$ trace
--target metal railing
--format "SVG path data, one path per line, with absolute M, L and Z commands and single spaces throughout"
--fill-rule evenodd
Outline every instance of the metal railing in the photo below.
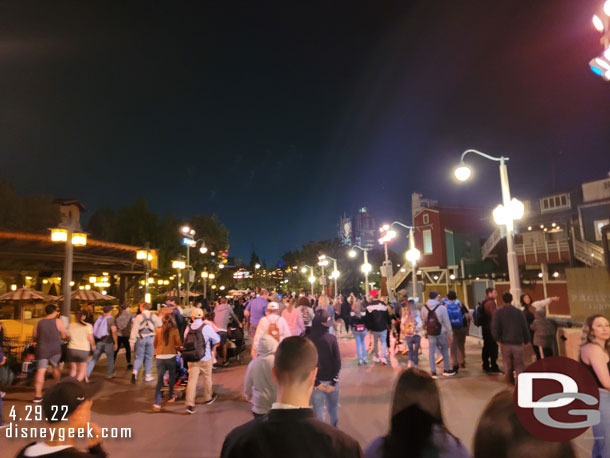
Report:
M 601 267 L 605 266 L 603 249 L 597 245 L 587 241 L 581 241 L 574 239 L 573 244 L 574 254 L 577 259 L 587 265 L 593 267 Z
M 489 256 L 495 247 L 503 237 L 501 232 L 498 227 L 484 243 L 481 248 L 481 253 L 483 261 L 484 260 L 489 257 Z
M 562 253 L 566 253 L 569 260 L 569 244 L 568 240 L 557 240 L 557 241 L 520 244 L 515 244 L 515 250 L 518 256 L 523 256 L 525 261 L 528 256 L 533 256 L 538 264 L 539 260 L 539 256 L 543 258 L 541 262 L 548 261 L 551 254 L 557 254 L 561 260 L 562 258 Z

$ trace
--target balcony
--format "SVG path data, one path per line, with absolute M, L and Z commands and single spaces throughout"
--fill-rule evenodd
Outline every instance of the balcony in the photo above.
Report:
M 547 264 L 569 262 L 571 258 L 569 244 L 568 240 L 558 240 L 556 241 L 545 241 L 531 242 L 519 244 L 515 244 L 515 250 L 517 254 L 519 264 Z

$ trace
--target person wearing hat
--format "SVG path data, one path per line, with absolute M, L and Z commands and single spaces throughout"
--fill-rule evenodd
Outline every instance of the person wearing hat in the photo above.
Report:
M 83 384 L 73 377 L 68 377 L 57 383 L 45 393 L 42 402 L 42 408 L 45 420 L 49 423 L 46 437 L 53 438 L 42 442 L 32 442 L 19 451 L 16 458 L 35 457 L 51 457 L 55 458 L 80 457 L 92 457 L 105 458 L 107 454 L 102 447 L 102 435 L 101 428 L 96 424 L 91 422 L 91 413 L 92 397 L 100 389 L 100 384 Z M 88 431 L 93 432 L 88 439 L 88 452 L 81 451 L 74 446 L 73 437 L 82 437 L 79 432 L 89 437 Z
M 86 377 L 90 376 L 97 362 L 104 352 L 107 358 L 107 372 L 106 379 L 113 378 L 114 368 L 114 352 L 118 350 L 118 346 L 117 329 L 115 320 L 111 313 L 113 309 L 112 305 L 105 305 L 103 308 L 103 315 L 97 318 L 92 331 L 96 341 L 95 349 L 92 358 L 89 362 L 87 368 Z
M 123 303 L 120 307 L 120 312 L 115 318 L 117 329 L 118 347 L 114 354 L 115 362 L 116 362 L 118 352 L 122 345 L 125 349 L 125 356 L 128 370 L 133 368 L 131 361 L 131 348 L 129 342 L 133 320 L 133 316 L 129 309 L 129 304 Z
M 311 399 L 313 409 L 317 417 L 320 421 L 324 421 L 325 417 L 325 407 L 328 412 L 331 425 L 336 427 L 338 423 L 339 390 L 338 379 L 341 366 L 341 360 L 338 342 L 336 336 L 329 333 L 329 329 L 332 325 L 332 318 L 326 309 L 319 308 L 315 313 L 312 325 L 312 329 L 309 339 L 315 344 L 318 354 L 318 368 Z
M 196 389 L 199 376 L 201 373 L 203 380 L 203 386 L 204 404 L 209 405 L 213 403 L 217 398 L 217 394 L 212 391 L 213 386 L 212 379 L 213 358 L 212 357 L 212 348 L 216 345 L 220 343 L 220 337 L 209 324 L 204 323 L 204 310 L 196 308 L 192 310 L 192 323 L 185 330 L 184 336 L 185 346 L 187 337 L 191 331 L 196 332 L 201 332 L 203 336 L 204 348 L 203 356 L 199 361 L 189 362 L 188 373 L 189 374 L 185 397 L 186 408 L 189 414 L 193 414 L 195 410 Z
M 254 359 L 257 355 L 258 343 L 263 334 L 269 334 L 279 342 L 291 335 L 290 329 L 286 320 L 279 315 L 279 304 L 276 302 L 270 302 L 267 306 L 266 314 L 258 323 L 254 337 L 251 353 Z

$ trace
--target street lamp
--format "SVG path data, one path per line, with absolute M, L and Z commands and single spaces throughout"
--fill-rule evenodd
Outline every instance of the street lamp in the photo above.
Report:
M 301 273 L 306 273 L 308 268 L 310 271 L 310 275 L 308 279 L 310 283 L 311 287 L 311 293 L 313 296 L 314 292 L 314 284 L 316 280 L 316 278 L 314 275 L 314 269 L 313 267 L 308 265 L 304 265 L 301 269 Z
M 180 302 L 181 288 L 181 271 L 186 268 L 186 264 L 184 260 L 180 259 L 176 259 L 178 260 L 172 260 L 172 268 L 177 270 L 177 289 L 178 299 Z
M 207 298 L 207 279 L 208 279 L 210 274 L 206 271 L 201 272 L 201 276 L 203 280 L 203 294 L 204 298 Z
M 421 255 L 420 251 L 415 247 L 415 242 L 414 233 L 415 227 L 407 225 L 398 221 L 393 221 L 389 226 L 399 225 L 409 230 L 409 249 L 405 254 L 406 260 L 410 262 L 412 266 L 413 297 L 419 297 L 419 294 L 417 284 L 417 272 L 416 268 L 417 262 L 420 259 Z
M 371 264 L 369 264 L 368 259 L 368 253 L 369 249 L 362 247 L 358 245 L 353 245 L 351 249 L 349 250 L 348 255 L 353 258 L 357 256 L 356 248 L 360 249 L 364 254 L 364 262 L 361 266 L 361 270 L 365 276 L 365 293 L 368 300 L 369 290 L 368 274 L 371 272 L 372 268 Z
M 601 55 L 592 59 L 589 63 L 591 70 L 596 74 L 602 77 L 606 81 L 610 81 L 610 0 L 606 0 L 602 9 L 604 13 L 595 14 L 592 19 L 593 25 L 597 31 L 603 34 L 600 40 L 600 42 L 604 50 Z
M 322 269 L 322 274 L 320 278 L 320 283 L 322 287 L 322 294 L 326 293 L 325 292 L 326 280 L 325 272 L 325 268 L 328 264 L 329 262 L 325 255 L 320 255 L 318 258 L 318 264 Z
M 196 231 L 189 226 L 185 225 L 179 229 L 183 236 L 181 243 L 186 246 L 186 277 L 185 279 L 186 293 L 183 305 L 187 305 L 190 299 L 190 285 L 194 280 L 194 272 L 192 272 L 190 262 L 190 247 L 196 247 L 198 241 L 202 243 L 199 250 L 201 254 L 205 254 L 208 250 L 203 239 L 199 239 L 195 240 L 194 238 Z
M 397 236 L 396 231 L 392 230 L 391 225 L 385 224 L 379 229 L 381 236 L 378 241 L 379 243 L 384 245 L 385 259 L 383 263 L 383 273 L 386 279 L 386 286 L 389 299 L 392 300 L 393 298 L 391 283 L 392 275 L 393 275 L 392 264 L 389 258 L 388 253 L 388 243 L 392 241 Z
M 144 260 L 145 264 L 145 302 L 150 304 L 151 300 L 149 289 L 149 271 L 150 261 L 152 261 L 153 257 L 150 253 L 150 244 L 147 242 L 145 245 L 144 250 L 138 250 L 135 257 L 139 260 Z
M 455 175 L 458 180 L 465 181 L 470 177 L 470 170 L 464 161 L 464 157 L 469 153 L 473 153 L 493 161 L 500 162 L 500 177 L 503 205 L 496 208 L 493 213 L 495 223 L 506 226 L 507 254 L 507 260 L 510 285 L 510 291 L 513 296 L 514 301 L 520 297 L 521 291 L 517 256 L 515 251 L 513 238 L 514 220 L 519 219 L 523 216 L 524 208 L 523 204 L 515 199 L 511 199 L 509 183 L 506 162 L 510 159 L 506 157 L 494 157 L 473 149 L 468 149 L 462 153 L 460 164 L 455 170 Z
M 333 270 L 330 275 L 330 276 L 334 281 L 334 293 L 335 298 L 337 297 L 339 293 L 338 284 L 338 279 L 340 275 L 340 272 L 338 271 L 337 264 L 337 259 L 327 255 L 321 255 L 321 257 L 323 256 L 325 260 L 328 260 L 333 261 Z M 327 261 L 326 266 L 328 263 Z

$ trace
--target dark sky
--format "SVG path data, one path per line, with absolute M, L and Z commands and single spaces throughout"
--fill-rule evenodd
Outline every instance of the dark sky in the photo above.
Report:
M 448 204 L 495 206 L 501 198 L 496 164 L 473 157 L 478 174 L 470 184 L 457 186 L 450 175 L 460 153 L 468 147 L 510 157 L 509 170 L 513 194 L 525 200 L 558 189 L 571 189 L 583 181 L 604 178 L 610 169 L 610 87 L 588 69 L 588 61 L 603 51 L 590 19 L 602 0 L 352 1 L 314 2 L 207 1 L 203 2 L 1 2 L 0 7 L 0 120 L 1 174 L 21 191 L 81 199 L 92 211 L 106 204 L 118 206 L 144 195 L 155 212 L 175 212 L 180 218 L 199 213 L 216 213 L 230 230 L 231 254 L 247 258 L 253 248 L 269 262 L 308 241 L 334 237 L 339 216 L 366 204 L 379 220 L 410 219 L 410 194 L 415 191 Z

